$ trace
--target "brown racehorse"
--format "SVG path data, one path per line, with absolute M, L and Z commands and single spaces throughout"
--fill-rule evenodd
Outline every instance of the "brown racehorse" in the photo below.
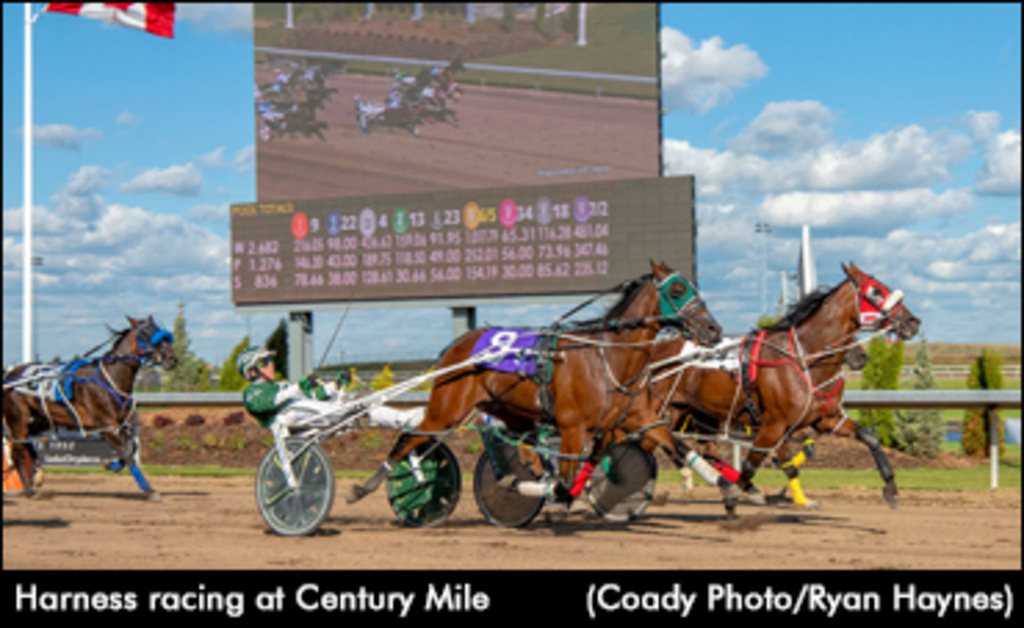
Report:
M 653 394 L 660 404 L 671 394 L 668 410 L 677 430 L 686 416 L 709 417 L 714 428 L 727 433 L 738 424 L 746 424 L 756 433 L 738 479 L 739 486 L 756 502 L 764 501 L 751 480 L 767 454 L 782 451 L 782 446 L 797 431 L 808 426 L 817 431 L 856 437 L 870 449 L 886 485 L 882 494 L 891 507 L 897 504 L 897 491 L 892 470 L 876 436 L 845 415 L 841 406 L 843 387 L 841 368 L 859 331 L 893 331 L 905 340 L 915 337 L 921 323 L 902 302 L 902 292 L 892 291 L 852 264 L 843 267 L 848 279 L 831 290 L 814 292 L 797 303 L 786 317 L 760 333 L 751 333 L 741 347 L 739 382 L 727 371 L 702 368 L 683 368 L 678 375 L 659 380 Z M 680 354 L 684 341 L 677 340 L 657 346 L 654 363 Z
M 115 471 L 128 467 L 147 497 L 157 500 L 158 494 L 150 487 L 134 462 L 134 444 L 131 420 L 135 413 L 133 390 L 135 377 L 144 362 L 151 362 L 168 370 L 176 367 L 177 359 L 173 347 L 173 335 L 155 325 L 151 316 L 144 320 L 128 319 L 130 327 L 113 335 L 111 351 L 98 358 L 76 361 L 66 365 L 21 364 L 4 373 L 3 406 L 4 434 L 12 443 L 12 462 L 20 473 L 28 496 L 34 496 L 32 476 L 35 465 L 35 454 L 27 438 L 49 431 L 54 431 L 59 426 L 103 435 L 120 458 L 112 467 Z M 41 390 L 49 384 L 52 395 L 42 395 Z
M 568 488 L 590 435 L 612 433 L 624 424 L 649 425 L 658 421 L 648 401 L 647 369 L 658 330 L 671 325 L 706 347 L 718 342 L 722 331 L 693 287 L 667 266 L 652 263 L 653 273 L 623 285 L 621 299 L 600 319 L 562 329 L 550 329 L 539 333 L 539 342 L 534 348 L 540 361 L 550 365 L 550 377 L 545 381 L 515 373 L 501 372 L 481 366 L 470 366 L 436 378 L 424 419 L 415 433 L 400 436 L 383 467 L 363 485 L 356 485 L 346 498 L 350 504 L 379 487 L 392 467 L 433 434 L 440 434 L 463 422 L 477 409 L 506 423 L 512 430 L 527 431 L 546 420 L 556 422 L 561 435 L 560 483 L 555 487 L 556 497 L 568 500 Z M 440 370 L 469 360 L 486 328 L 466 332 L 446 349 L 436 366 Z M 644 434 L 665 448 L 673 448 L 673 438 L 664 423 L 660 433 L 652 429 Z

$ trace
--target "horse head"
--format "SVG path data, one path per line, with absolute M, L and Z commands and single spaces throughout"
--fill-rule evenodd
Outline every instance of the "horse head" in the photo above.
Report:
M 664 263 L 657 264 L 652 259 L 651 263 L 655 288 L 658 292 L 660 315 L 670 323 L 680 328 L 683 335 L 706 347 L 714 346 L 721 341 L 722 327 L 711 314 L 697 290 L 686 280 Z
M 858 320 L 860 325 L 875 330 L 889 328 L 903 340 L 910 340 L 918 333 L 921 321 L 903 303 L 903 291 L 891 289 L 861 270 L 851 261 L 849 266 L 841 265 L 857 292 Z
M 130 327 L 124 332 L 121 340 L 114 349 L 114 354 L 122 355 L 140 360 L 147 360 L 168 370 L 173 370 L 177 365 L 178 359 L 173 348 L 174 338 L 170 331 L 160 328 L 150 315 L 147 319 L 139 320 L 127 317 Z

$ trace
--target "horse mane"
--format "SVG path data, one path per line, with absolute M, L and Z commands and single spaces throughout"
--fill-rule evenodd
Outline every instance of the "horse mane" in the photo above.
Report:
M 112 335 L 111 348 L 103 355 L 108 356 L 112 355 L 119 345 L 132 330 L 131 326 L 121 330 L 116 330 L 107 325 L 108 329 Z
M 603 316 L 592 319 L 575 323 L 580 326 L 605 325 L 616 319 L 621 318 L 632 302 L 633 299 L 643 286 L 653 278 L 653 274 L 647 274 L 635 279 L 631 280 L 620 285 L 616 290 L 621 293 L 619 300 L 608 308 Z
M 842 287 L 846 282 L 841 282 L 832 288 L 820 287 L 811 292 L 789 307 L 786 314 L 783 318 L 763 330 L 773 332 L 786 331 L 803 323 L 819 310 L 825 301 Z

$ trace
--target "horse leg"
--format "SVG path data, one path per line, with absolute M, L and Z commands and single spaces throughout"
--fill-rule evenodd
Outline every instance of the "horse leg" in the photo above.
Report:
M 646 436 L 656 442 L 680 470 L 691 469 L 704 479 L 709 485 L 717 487 L 721 491 L 729 518 L 736 517 L 735 508 L 743 494 L 736 485 L 712 466 L 695 450 L 686 445 L 681 438 L 676 438 L 665 429 L 664 432 L 659 428 L 648 431 Z
M 133 431 L 125 429 L 106 433 L 105 436 L 108 442 L 118 456 L 118 460 L 114 461 L 108 465 L 109 470 L 117 472 L 127 468 L 133 477 L 138 487 L 144 494 L 147 501 L 156 502 L 163 501 L 160 493 L 151 486 L 136 461 L 136 448 Z
M 378 489 L 384 480 L 389 476 L 392 469 L 398 463 L 407 455 L 422 443 L 428 441 L 429 437 L 405 433 L 399 437 L 388 456 L 377 471 L 362 484 L 354 484 L 349 490 L 345 497 L 347 503 L 352 504 Z
M 814 455 L 814 442 L 812 438 L 807 438 L 802 442 L 800 451 L 791 458 L 785 453 L 780 456 L 781 467 L 788 479 L 788 488 L 792 494 L 793 503 L 802 508 L 814 510 L 820 508 L 820 502 L 808 499 L 804 493 L 799 478 L 799 467 L 808 459 Z
M 894 473 L 887 457 L 880 447 L 880 442 L 876 436 L 866 428 L 858 426 L 856 433 L 856 438 L 866 445 L 870 450 L 885 485 L 883 489 L 883 499 L 892 508 L 896 508 L 898 504 L 898 493 Z
M 898 504 L 898 493 L 893 470 L 885 453 L 881 450 L 879 441 L 875 435 L 840 411 L 840 414 L 827 417 L 815 425 L 815 429 L 820 433 L 829 432 L 836 435 L 851 436 L 863 443 L 869 448 L 884 483 L 883 498 L 891 508 L 896 508 Z
M 762 416 L 762 424 L 753 442 L 750 450 L 743 462 L 743 468 L 737 483 L 747 498 L 754 502 L 762 505 L 767 503 L 760 491 L 753 484 L 752 480 L 769 451 L 769 448 L 774 447 L 782 438 L 784 434 L 784 427 L 780 421 L 771 421 Z

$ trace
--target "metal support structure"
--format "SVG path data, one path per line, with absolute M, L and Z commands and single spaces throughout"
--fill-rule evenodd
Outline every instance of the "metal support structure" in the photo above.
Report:
M 577 46 L 584 47 L 587 45 L 586 34 L 586 17 L 587 3 L 579 3 L 578 18 L 578 33 Z
M 288 359 L 289 379 L 296 380 L 308 373 L 312 372 L 314 367 L 313 342 L 313 313 L 308 311 L 300 311 L 296 312 L 289 312 L 288 331 L 288 340 L 289 354 Z
M 817 286 L 816 267 L 811 246 L 810 226 L 804 225 L 802 229 L 801 245 L 798 263 L 798 298 L 802 298 L 813 291 Z
M 985 407 L 985 413 L 989 424 L 990 462 L 990 489 L 998 489 L 999 444 L 999 419 L 996 406 L 989 406 Z
M 763 245 L 763 260 L 762 273 L 761 308 L 760 312 L 762 316 L 767 314 L 767 278 L 768 272 L 767 268 L 768 248 L 768 236 L 773 230 L 771 225 L 765 222 L 756 222 L 755 227 L 755 232 L 764 234 Z
M 476 328 L 476 307 L 453 307 L 452 310 L 452 324 L 453 338 L 457 338 L 466 333 Z
M 285 28 L 292 29 L 294 25 L 293 18 L 293 3 L 286 3 L 286 19 Z
M 33 223 L 33 130 L 32 35 L 32 27 L 34 20 L 32 13 L 32 3 L 24 3 L 24 61 L 23 188 L 22 237 L 23 245 L 23 291 L 22 314 L 22 362 L 27 363 L 32 362 L 35 355 L 33 340 L 34 321 L 32 253 Z

